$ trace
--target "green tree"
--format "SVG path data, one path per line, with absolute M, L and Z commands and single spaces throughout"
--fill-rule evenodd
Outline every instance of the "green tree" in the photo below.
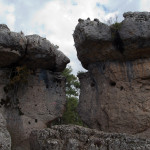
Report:
M 72 74 L 72 69 L 70 66 L 64 70 L 62 74 L 62 75 L 66 77 L 66 101 L 67 99 L 66 107 L 65 111 L 62 117 L 60 118 L 59 118 L 52 123 L 54 124 L 70 124 L 83 125 L 83 123 L 80 118 L 76 110 L 79 100 L 78 98 L 79 96 L 80 88 L 80 84 L 77 77 L 76 76 Z

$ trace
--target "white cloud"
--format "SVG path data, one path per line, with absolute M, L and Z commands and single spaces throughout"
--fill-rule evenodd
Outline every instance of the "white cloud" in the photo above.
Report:
M 8 13 L 6 16 L 6 21 L 8 26 L 12 31 L 14 29 L 15 17 L 12 13 Z
M 1 23 L 3 23 L 7 24 L 10 29 L 13 30 L 14 28 L 15 21 L 15 17 L 14 13 L 15 9 L 14 5 L 10 5 L 6 4 L 2 1 L 0 0 L 0 16 L 1 20 L 0 18 Z
M 140 11 L 149 11 L 150 13 L 150 0 L 141 0 L 140 7 Z

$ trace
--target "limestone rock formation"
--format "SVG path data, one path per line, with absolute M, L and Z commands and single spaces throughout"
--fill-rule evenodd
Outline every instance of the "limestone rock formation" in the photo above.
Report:
M 78 111 L 83 121 L 90 127 L 109 132 L 117 132 L 141 135 L 144 137 L 150 137 L 150 67 L 150 34 L 149 30 L 150 22 L 150 14 L 146 12 L 137 13 L 139 12 L 129 12 L 124 14 L 125 19 L 120 23 L 110 26 L 100 23 L 95 18 L 95 21 L 91 21 L 87 20 L 79 22 L 74 33 L 74 39 L 79 59 L 84 67 L 89 70 L 87 71 L 89 72 L 79 75 L 79 77 L 81 84 L 81 91 L 78 109 Z
M 11 138 L 9 133 L 6 127 L 6 122 L 3 116 L 2 115 L 1 113 L 0 115 L 0 150 L 11 150 Z
M 29 150 L 29 143 L 28 139 L 30 134 L 32 130 L 37 129 L 41 129 L 45 128 L 50 125 L 51 121 L 61 116 L 64 110 L 66 101 L 65 90 L 65 78 L 61 74 L 70 60 L 52 44 L 47 40 L 37 35 L 24 36 L 24 33 L 19 33 L 11 32 L 6 25 L 0 25 L 0 68 L 0 111 L 3 115 L 6 120 L 6 125 L 11 136 L 12 140 L 12 150 Z M 6 141 L 0 141 L 1 143 Z
M 0 67 L 7 67 L 7 66 L 17 62 L 25 53 L 26 45 L 27 45 L 27 41 L 24 35 L 20 33 L 12 32 L 11 32 L 7 26 L 8 25 L 2 24 L 0 24 Z
M 132 149 L 139 150 L 149 150 L 150 148 L 150 141 L 145 139 L 138 138 L 133 136 L 129 136 L 125 134 L 119 134 L 115 133 L 111 134 L 98 131 L 78 126 L 68 125 L 63 125 L 61 126 L 54 126 L 50 129 L 45 129 L 37 131 L 37 130 L 32 132 L 30 136 L 30 140 L 31 150 L 84 150 L 113 150 L 134 150 Z
M 140 58 L 149 58 L 150 52 L 149 53 L 150 41 L 150 30 L 149 32 L 150 24 L 150 16 L 148 12 L 129 12 L 124 14 L 125 19 L 120 23 L 117 23 L 111 26 L 101 23 L 98 19 L 94 19 L 94 21 L 86 20 L 79 22 L 77 26 L 73 35 L 77 52 L 78 57 L 82 64 L 84 68 L 88 69 L 88 65 L 93 62 L 105 61 L 110 60 L 121 60 L 119 61 L 126 60 L 132 60 Z
M 68 62 L 69 63 L 70 62 L 69 58 L 64 55 L 61 51 L 57 50 L 56 46 L 52 44 L 45 38 L 43 38 L 38 35 L 30 35 L 26 36 L 21 32 L 22 33 L 11 32 L 7 26 L 8 25 L 0 24 L 0 67 L 7 67 L 10 65 L 17 63 L 21 65 L 26 65 L 31 68 L 34 69 L 40 68 L 45 69 L 51 69 L 49 70 L 60 72 L 64 70 Z
M 52 44 L 45 38 L 43 38 L 38 35 L 28 35 L 30 36 L 26 36 L 27 40 L 27 45 L 26 54 L 23 60 L 20 61 L 20 64 L 25 64 L 30 68 L 34 69 L 37 68 L 50 69 L 50 70 L 59 72 L 63 71 L 66 66 L 66 64 L 70 62 L 70 61 L 61 51 L 57 50 L 57 47 Z

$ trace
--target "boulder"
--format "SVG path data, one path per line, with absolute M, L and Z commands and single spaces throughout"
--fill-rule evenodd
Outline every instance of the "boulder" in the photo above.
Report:
M 86 24 L 87 20 L 80 21 L 75 30 L 74 37 L 78 56 L 84 68 L 88 69 L 88 72 L 79 75 L 79 79 L 81 84 L 81 88 L 79 102 L 78 111 L 81 118 L 89 127 L 98 129 L 103 131 L 110 132 L 126 133 L 130 134 L 139 135 L 142 137 L 146 137 L 150 138 L 150 93 L 149 95 L 150 85 L 149 83 L 150 79 L 150 51 L 149 38 L 150 34 L 149 30 L 150 22 L 150 16 L 148 12 L 137 12 L 133 13 L 129 12 L 124 14 L 125 19 L 123 20 L 121 24 L 117 23 L 109 27 L 105 25 L 111 33 L 107 32 L 99 25 L 93 21 L 87 21 L 89 22 L 83 30 L 82 24 Z M 80 44 L 78 41 L 83 34 L 83 38 L 88 35 L 89 39 L 86 37 L 84 42 L 81 41 Z M 88 31 L 91 30 L 92 26 L 95 30 L 93 33 L 97 33 L 94 35 Z M 100 37 L 99 42 L 95 41 L 95 37 L 99 37 L 97 35 Z M 106 39 L 107 35 L 104 35 L 103 32 L 107 34 L 109 38 Z M 99 46 L 96 45 L 99 43 Z M 109 42 L 110 44 L 106 43 Z
M 6 24 L 0 24 L 0 67 L 8 67 L 16 65 L 24 65 L 32 69 L 48 69 L 55 72 L 60 72 L 64 70 L 66 66 L 70 61 L 68 57 L 64 55 L 61 51 L 58 50 L 58 46 L 56 46 L 51 43 L 45 38 L 41 37 L 38 35 L 31 35 L 25 36 L 22 31 L 20 33 L 12 32 L 9 29 Z
M 47 38 L 43 38 L 38 35 L 28 35 L 30 36 L 26 36 L 27 40 L 27 48 L 25 57 L 20 61 L 21 66 L 22 65 L 26 65 L 29 67 L 27 68 L 35 69 L 40 68 L 44 69 L 48 69 L 54 71 L 60 72 L 64 70 L 66 66 L 70 61 L 68 57 L 65 56 L 62 52 L 58 50 L 57 46 L 54 45 L 50 43 L 51 42 L 45 39 Z
M 90 21 L 89 19 L 85 20 L 80 19 L 78 24 L 76 27 L 73 35 L 77 52 L 78 57 L 82 64 L 85 69 L 88 69 L 88 65 L 91 63 L 96 62 L 101 62 L 111 60 L 109 61 L 114 61 L 118 60 L 122 61 L 131 60 L 142 58 L 149 58 L 150 56 L 150 50 L 149 52 L 150 45 L 150 13 L 148 12 L 126 12 L 128 13 L 124 13 L 124 15 L 125 19 L 120 23 L 114 23 L 113 25 L 109 26 L 105 24 L 100 22 L 98 19 L 94 19 L 94 21 Z
M 123 15 L 125 19 L 122 22 L 119 29 L 119 34 L 122 41 L 123 47 L 123 54 L 126 59 L 131 60 L 131 59 L 133 60 L 139 58 L 149 58 L 150 56 L 150 49 L 149 51 L 150 45 L 150 12 L 128 12 Z
M 138 138 L 133 136 L 125 135 L 127 134 L 107 133 L 98 131 L 79 126 L 67 125 L 62 125 L 60 126 L 54 126 L 50 129 L 36 130 L 32 132 L 30 136 L 30 140 L 31 150 L 83 150 L 81 149 L 88 150 L 116 150 L 134 150 L 132 149 L 141 150 L 149 150 L 150 148 L 150 141 L 145 139 Z
M 27 41 L 25 37 L 22 33 L 11 32 L 7 26 L 8 25 L 2 24 L 0 24 L 0 67 L 6 67 L 15 63 L 25 54 L 25 52 Z
M 116 52 L 112 43 L 111 34 L 111 30 L 109 26 L 103 23 L 102 23 L 98 20 L 91 21 L 88 19 L 86 20 L 79 20 L 79 22 L 75 29 L 73 36 L 74 37 L 75 45 L 77 51 L 77 55 L 83 66 L 83 67 L 87 69 L 89 63 L 101 60 L 102 61 L 107 59 L 110 57 L 114 57 L 115 60 L 116 56 L 121 54 L 119 53 L 116 54 Z M 113 50 L 113 54 L 112 52 Z
M 6 121 L 0 112 L 0 150 L 11 150 L 11 138 L 9 133 L 6 127 Z

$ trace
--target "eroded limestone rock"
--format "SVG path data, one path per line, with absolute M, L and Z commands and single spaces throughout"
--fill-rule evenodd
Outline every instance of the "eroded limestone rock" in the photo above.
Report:
M 20 33 L 12 32 L 11 32 L 7 26 L 8 25 L 0 24 L 0 67 L 5 67 L 13 64 L 17 62 L 25 53 L 25 52 L 27 41 L 24 35 Z
M 117 54 L 110 52 L 114 50 L 111 39 L 111 31 L 109 26 L 100 22 L 96 20 L 95 21 L 91 21 L 88 19 L 86 20 L 79 21 L 78 25 L 77 25 L 73 35 L 75 43 L 75 46 L 77 50 L 77 54 L 79 59 L 84 67 L 85 68 L 87 69 L 89 63 L 101 60 L 106 60 L 108 56 L 109 57 L 113 57 L 115 58 Z M 107 48 L 106 46 L 107 44 Z M 108 48 L 109 46 L 109 50 Z
M 56 46 L 52 44 L 45 38 L 43 38 L 38 35 L 28 35 L 30 36 L 26 36 L 27 40 L 27 47 L 26 54 L 23 60 L 20 61 L 20 64 L 25 65 L 27 65 L 29 69 L 30 68 L 35 69 L 39 68 L 46 69 L 50 69 L 50 70 L 59 72 L 63 71 L 66 66 L 70 61 L 69 58 L 64 55 L 61 51 L 57 50 L 57 48 Z
M 125 19 L 120 23 L 109 26 L 100 22 L 98 19 L 94 19 L 94 21 L 90 21 L 89 19 L 80 21 L 76 27 L 73 35 L 77 52 L 78 57 L 82 64 L 84 68 L 88 69 L 88 65 L 91 63 L 95 62 L 113 60 L 113 61 L 118 60 L 122 61 L 123 60 L 132 60 L 142 58 L 149 58 L 150 54 L 149 48 L 150 46 L 150 17 L 149 12 L 129 12 L 124 14 Z
M 30 136 L 30 140 L 31 150 L 83 150 L 81 149 L 88 150 L 134 150 L 132 149 L 139 150 L 149 150 L 150 148 L 150 141 L 145 139 L 141 139 L 133 136 L 129 136 L 125 134 L 119 134 L 115 133 L 111 134 L 98 131 L 78 126 L 68 125 L 64 125 L 60 126 L 54 126 L 50 129 L 37 130 L 32 132 Z
M 75 45 L 77 50 L 78 56 L 82 64 L 89 71 L 79 76 L 81 84 L 81 91 L 78 110 L 81 117 L 84 122 L 90 127 L 109 132 L 119 132 L 123 133 L 136 134 L 145 137 L 150 137 L 150 94 L 150 86 L 149 82 L 150 76 L 150 37 L 149 27 L 150 25 L 150 17 L 149 13 L 145 12 L 140 13 L 136 12 L 135 13 L 129 12 L 124 14 L 125 19 L 123 20 L 121 24 L 116 24 L 109 27 L 105 25 L 109 30 L 109 31 L 101 27 L 97 22 L 88 20 L 89 23 L 87 25 L 87 20 L 80 21 L 75 30 L 74 35 Z M 78 42 L 83 35 L 85 41 Z M 92 27 L 94 28 L 94 35 L 90 32 Z M 109 38 L 104 38 L 108 36 L 102 33 L 107 33 Z M 101 36 L 101 39 L 96 38 Z M 93 26 L 90 24 L 94 24 Z
M 32 69 L 48 69 L 52 71 L 59 72 L 63 71 L 68 63 L 70 62 L 69 58 L 65 56 L 62 52 L 58 50 L 58 48 L 45 38 L 41 37 L 38 35 L 31 35 L 25 36 L 22 31 L 21 33 L 11 32 L 7 26 L 8 25 L 0 24 L 0 67 L 6 67 L 14 65 L 25 65 Z

